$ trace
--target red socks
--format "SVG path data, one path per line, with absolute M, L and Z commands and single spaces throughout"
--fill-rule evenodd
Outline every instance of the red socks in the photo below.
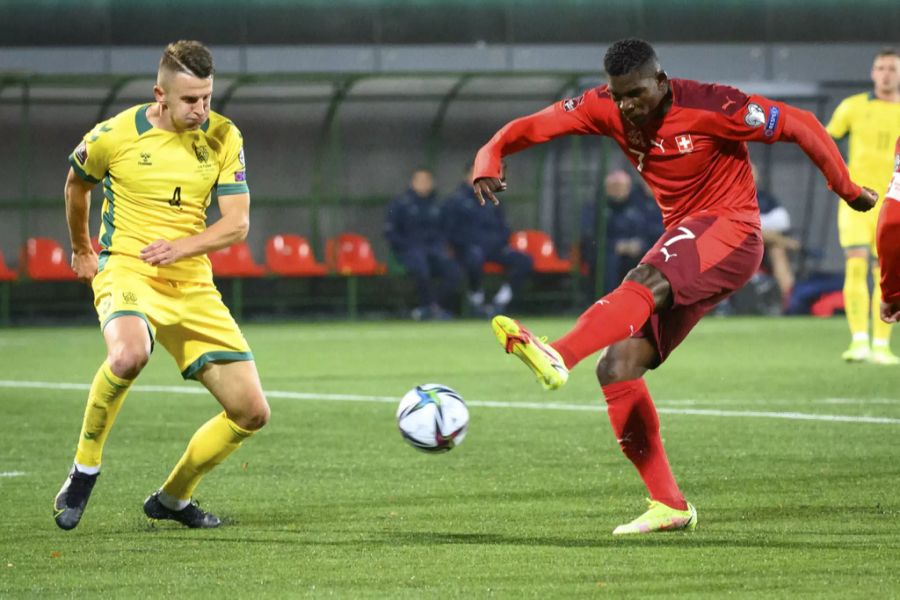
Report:
M 649 492 L 652 499 L 679 510 L 687 510 L 687 504 L 674 479 L 659 433 L 659 420 L 651 397 L 643 379 L 636 379 L 603 386 L 603 391 L 608 407 L 608 415 L 617 439 L 624 453 L 636 467 Z
M 632 281 L 625 281 L 620 286 L 587 309 L 578 319 L 573 329 L 561 338 L 551 344 L 561 355 L 569 370 L 586 357 L 614 343 L 630 337 L 644 325 L 654 311 L 655 303 L 652 292 L 645 286 Z

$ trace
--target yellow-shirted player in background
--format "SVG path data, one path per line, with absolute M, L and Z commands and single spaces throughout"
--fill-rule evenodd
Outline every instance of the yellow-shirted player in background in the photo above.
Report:
M 829 134 L 837 140 L 849 135 L 849 155 L 848 164 L 851 176 L 859 185 L 882 191 L 893 170 L 894 142 L 900 134 L 900 56 L 894 49 L 884 49 L 875 56 L 871 73 L 873 91 L 848 97 L 838 105 L 827 127 Z M 838 208 L 838 226 L 840 243 L 845 252 L 846 264 L 844 290 L 845 310 L 852 337 L 850 346 L 842 355 L 843 359 L 850 362 L 868 361 L 878 364 L 899 364 L 900 359 L 890 351 L 890 326 L 879 318 L 880 294 L 877 283 L 880 275 L 876 259 L 875 234 L 880 205 L 866 213 L 855 212 L 842 201 Z M 868 282 L 868 271 L 870 263 L 876 284 L 871 294 Z M 872 331 L 871 346 L 869 335 L 870 315 Z
M 185 452 L 161 488 L 145 500 L 144 511 L 149 518 L 175 520 L 189 527 L 217 527 L 221 521 L 190 500 L 200 479 L 268 421 L 269 410 L 250 349 L 214 285 L 207 253 L 245 239 L 249 226 L 249 197 L 241 134 L 229 119 L 210 111 L 214 68 L 209 50 L 196 41 L 179 41 L 166 47 L 159 66 L 154 103 L 133 107 L 96 126 L 70 156 L 71 167 L 65 186 L 66 211 L 72 246 L 72 267 L 81 281 L 92 284 L 96 308 L 109 355 L 93 378 L 73 466 L 53 505 L 57 526 L 70 530 L 78 524 L 100 471 L 102 448 L 129 388 L 147 362 L 157 341 L 175 358 L 183 377 L 199 380 L 225 409 L 196 431 Z M 91 188 L 102 181 L 104 193 L 99 256 L 92 250 L 88 225 Z M 222 217 L 206 228 L 206 211 L 215 190 Z

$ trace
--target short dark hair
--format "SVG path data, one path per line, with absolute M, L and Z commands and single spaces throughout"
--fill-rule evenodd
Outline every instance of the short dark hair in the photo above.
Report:
M 200 78 L 209 78 L 215 73 L 212 56 L 209 50 L 201 42 L 190 40 L 179 40 L 168 45 L 165 49 L 159 65 L 160 70 L 164 69 L 174 72 L 182 72 Z
M 877 59 L 886 56 L 891 56 L 900 57 L 900 53 L 895 48 L 891 47 L 883 47 L 877 54 L 876 52 L 875 59 Z
M 635 38 L 627 38 L 613 43 L 607 51 L 604 57 L 604 69 L 609 76 L 621 76 L 638 70 L 652 61 L 656 63 L 658 59 L 652 46 L 646 41 Z

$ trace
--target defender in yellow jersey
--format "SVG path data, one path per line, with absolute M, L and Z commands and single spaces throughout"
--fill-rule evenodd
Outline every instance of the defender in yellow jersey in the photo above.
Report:
M 886 49 L 876 54 L 871 73 L 874 91 L 847 97 L 836 109 L 827 127 L 832 137 L 839 139 L 849 136 L 848 163 L 851 176 L 859 184 L 882 192 L 893 171 L 893 156 L 894 142 L 900 134 L 900 56 L 895 50 Z M 838 226 L 840 242 L 845 253 L 846 263 L 844 290 L 845 310 L 852 338 L 850 347 L 841 357 L 848 362 L 868 361 L 878 364 L 899 364 L 900 359 L 890 351 L 890 326 L 879 319 L 880 293 L 876 284 L 870 298 L 868 272 L 871 264 L 874 281 L 879 281 L 880 273 L 876 260 L 875 233 L 880 208 L 864 213 L 853 211 L 842 201 L 838 208 Z M 869 335 L 870 319 L 872 328 L 871 345 Z
M 72 267 L 81 281 L 92 284 L 97 312 L 108 353 L 91 386 L 74 464 L 53 505 L 56 525 L 68 530 L 78 525 L 99 473 L 103 446 L 129 388 L 148 361 L 157 340 L 175 359 L 184 378 L 197 379 L 208 389 L 224 409 L 195 432 L 183 456 L 161 488 L 145 500 L 144 513 L 152 519 L 171 519 L 190 527 L 217 527 L 221 521 L 190 500 L 200 479 L 268 421 L 269 410 L 250 349 L 214 285 L 207 253 L 245 239 L 249 226 L 249 196 L 241 133 L 228 119 L 210 111 L 214 68 L 209 50 L 196 41 L 178 41 L 165 48 L 154 88 L 155 102 L 133 107 L 96 126 L 73 151 L 65 189 L 67 218 L 73 251 Z M 100 237 L 102 249 L 98 257 L 91 247 L 88 219 L 91 188 L 102 181 L 104 196 Z M 222 217 L 206 228 L 206 210 L 215 191 Z

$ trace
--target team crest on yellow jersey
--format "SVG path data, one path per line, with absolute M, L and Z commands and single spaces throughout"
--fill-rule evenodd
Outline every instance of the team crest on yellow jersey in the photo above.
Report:
M 203 163 L 207 163 L 209 159 L 209 148 L 206 146 L 197 146 L 196 142 L 192 142 L 192 146 L 196 156 L 199 162 Z
M 127 305 L 134 305 L 138 304 L 138 300 L 136 294 L 131 291 L 125 291 L 122 293 L 123 303 Z

